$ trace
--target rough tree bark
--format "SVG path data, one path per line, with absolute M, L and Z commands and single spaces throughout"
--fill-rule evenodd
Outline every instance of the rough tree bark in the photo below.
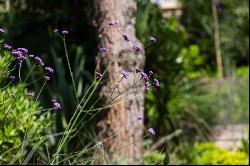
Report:
M 131 47 L 131 43 L 126 42 L 123 38 L 122 33 L 124 32 L 128 34 L 131 40 L 142 48 L 141 43 L 136 39 L 135 32 L 135 26 L 136 20 L 135 16 L 136 12 L 136 0 L 94 0 L 95 18 L 95 23 L 98 28 L 99 47 L 104 47 L 108 49 L 108 53 L 100 54 L 97 59 L 100 65 L 98 71 L 99 69 L 102 73 L 111 61 L 112 61 L 105 75 L 108 80 L 101 88 L 100 96 L 102 100 L 102 104 L 110 100 L 110 96 L 112 89 L 119 82 L 112 95 L 112 99 L 135 82 L 140 78 L 135 72 L 135 68 L 143 68 L 145 59 L 143 55 L 144 51 L 143 48 L 139 55 L 135 55 L 134 51 Z M 104 114 L 102 116 L 97 124 L 98 130 L 98 137 L 100 141 L 110 138 L 109 141 L 105 141 L 103 144 L 105 149 L 109 154 L 112 160 L 120 157 L 124 158 L 128 164 L 137 163 L 141 157 L 141 142 L 137 140 L 142 139 L 143 129 L 143 121 L 138 120 L 136 116 L 143 116 L 144 106 L 144 90 L 133 87 L 125 94 L 121 95 L 121 97 L 127 94 L 134 93 L 119 101 L 119 104 L 115 104 Z M 121 71 L 127 71 L 129 74 L 129 79 L 121 79 Z M 134 142 L 135 143 L 122 149 L 118 149 Z

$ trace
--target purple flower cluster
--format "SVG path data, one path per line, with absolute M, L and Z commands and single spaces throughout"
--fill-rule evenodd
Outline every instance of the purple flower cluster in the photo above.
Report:
M 100 49 L 99 47 L 99 52 L 104 53 L 108 52 L 108 49 L 103 47 L 101 47 Z
M 34 92 L 31 92 L 24 94 L 29 97 L 34 97 L 35 93 Z
M 110 20 L 108 23 L 109 27 L 110 26 L 118 25 L 119 23 L 119 21 L 117 20 Z
M 127 79 L 129 75 L 128 72 L 124 71 L 122 71 L 121 74 L 122 74 L 122 78 L 123 78 Z
M 11 76 L 9 77 L 11 82 L 13 82 L 15 80 L 15 76 Z
M 123 33 L 123 35 L 122 35 L 124 40 L 126 41 L 130 41 L 130 38 L 128 34 L 127 33 Z
M 46 67 L 44 68 L 46 73 L 47 74 L 51 74 L 55 71 L 50 67 Z
M 150 83 L 148 82 L 151 76 L 154 74 L 153 71 L 149 71 L 149 73 L 147 74 L 140 69 L 137 68 L 136 71 L 136 73 L 140 73 L 141 75 L 141 80 L 142 78 L 145 82 L 145 90 L 147 93 L 150 89 Z M 160 85 L 159 81 L 157 79 L 153 79 L 153 84 L 155 87 L 159 87 Z
M 61 34 L 64 36 L 69 34 L 69 31 L 67 30 L 63 30 L 62 29 Z M 53 33 L 58 33 L 59 31 L 57 28 L 53 30 L 55 32 Z
M 7 44 L 4 44 L 4 49 L 11 50 L 12 48 L 13 47 Z
M 61 109 L 61 107 L 60 103 L 56 100 L 52 100 L 53 108 L 56 109 Z
M 0 33 L 5 33 L 5 30 L 2 28 L 0 28 Z
M 154 135 L 155 135 L 155 130 L 153 128 L 149 128 L 148 131 L 149 134 Z
M 135 54 L 139 54 L 141 51 L 141 49 L 139 45 L 135 44 L 132 46 L 132 47 L 135 53 Z
M 155 37 L 150 37 L 149 41 L 153 44 L 155 44 L 157 41 Z
M 96 75 L 97 80 L 98 79 L 102 77 L 103 75 L 101 73 L 97 72 L 95 73 Z
M 22 61 L 26 60 L 26 55 L 27 55 L 39 66 L 43 67 L 45 72 L 44 80 L 47 81 L 49 81 L 51 79 L 49 75 L 50 74 L 51 74 L 55 71 L 50 67 L 45 67 L 43 66 L 46 66 L 45 65 L 42 59 L 39 57 L 32 54 L 30 54 L 28 55 L 28 49 L 24 48 L 21 48 L 13 49 L 13 47 L 8 44 L 4 44 L 3 48 L 7 50 L 8 51 L 10 51 L 11 55 L 15 57 L 19 65 L 19 67 L 23 66 L 21 65 Z M 11 76 L 10 78 L 12 81 L 13 82 L 15 78 L 13 77 L 15 76 Z
M 44 66 L 44 62 L 43 61 L 40 57 L 36 56 L 35 58 L 34 56 L 34 61 L 35 61 L 37 65 Z

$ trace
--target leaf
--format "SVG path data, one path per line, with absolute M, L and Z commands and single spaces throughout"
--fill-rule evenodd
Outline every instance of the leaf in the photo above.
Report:
M 170 160 L 169 156 L 166 152 L 165 157 L 163 161 L 163 164 L 166 165 L 168 165 Z

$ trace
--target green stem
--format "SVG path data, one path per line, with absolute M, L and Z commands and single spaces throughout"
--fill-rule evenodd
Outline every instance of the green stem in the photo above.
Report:
M 63 39 L 63 43 L 66 57 L 67 61 L 67 64 L 69 69 L 72 82 L 75 94 L 75 95 L 77 102 L 78 103 L 79 103 L 78 96 L 77 98 L 77 93 L 75 83 L 73 76 L 73 72 L 72 71 L 69 60 L 68 55 L 66 43 L 65 36 Z

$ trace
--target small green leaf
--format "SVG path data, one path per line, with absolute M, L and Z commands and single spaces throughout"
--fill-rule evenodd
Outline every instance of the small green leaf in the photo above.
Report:
M 168 154 L 166 152 L 165 157 L 163 161 L 164 166 L 165 165 L 169 164 L 170 159 Z

